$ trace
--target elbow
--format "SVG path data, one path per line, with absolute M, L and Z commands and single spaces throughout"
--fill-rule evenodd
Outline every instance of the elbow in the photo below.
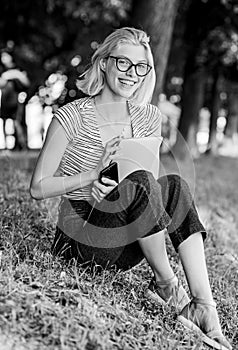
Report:
M 29 189 L 30 196 L 34 199 L 37 200 L 42 200 L 43 198 L 42 192 L 38 189 L 31 185 Z

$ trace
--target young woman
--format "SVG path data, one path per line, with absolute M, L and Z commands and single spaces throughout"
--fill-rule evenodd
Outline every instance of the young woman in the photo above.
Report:
M 132 28 L 121 28 L 109 35 L 93 54 L 91 67 L 85 72 L 84 77 L 79 83 L 79 88 L 90 97 L 77 100 L 58 109 L 52 120 L 32 178 L 30 191 L 33 198 L 40 199 L 61 195 L 58 224 L 52 250 L 54 254 L 60 255 L 67 259 L 75 259 L 82 264 L 93 262 L 104 267 L 115 265 L 119 268 L 125 270 L 137 265 L 145 256 L 154 274 L 145 295 L 161 304 L 173 302 L 178 306 L 179 314 L 178 318 L 186 327 L 196 330 L 202 335 L 204 341 L 217 349 L 232 349 L 222 333 L 208 278 L 204 252 L 203 240 L 206 236 L 205 230 L 200 222 L 187 183 L 177 175 L 169 175 L 156 180 L 151 173 L 141 170 L 133 172 L 119 183 L 103 176 L 101 183 L 98 179 L 100 171 L 109 165 L 110 161 L 117 159 L 121 138 L 160 136 L 161 116 L 157 108 L 149 103 L 155 84 L 155 74 L 153 60 L 148 37 L 145 32 Z M 169 263 L 165 245 L 165 233 L 167 229 L 173 244 L 181 259 L 188 283 L 192 299 L 190 300 L 174 273 Z

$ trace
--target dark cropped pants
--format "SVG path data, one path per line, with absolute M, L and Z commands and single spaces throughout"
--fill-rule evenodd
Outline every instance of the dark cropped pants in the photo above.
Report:
M 200 221 L 187 183 L 179 176 L 173 174 L 161 177 L 156 181 L 151 173 L 140 170 L 131 174 L 125 179 L 99 203 L 88 202 L 83 200 L 70 200 L 63 197 L 59 208 L 59 217 L 52 249 L 53 254 L 61 256 L 68 260 L 74 258 L 81 264 L 93 262 L 104 267 L 115 265 L 119 268 L 125 270 L 134 266 L 142 260 L 144 256 L 137 239 L 154 234 L 166 228 L 176 252 L 181 243 L 194 233 L 201 232 L 205 240 L 206 232 Z

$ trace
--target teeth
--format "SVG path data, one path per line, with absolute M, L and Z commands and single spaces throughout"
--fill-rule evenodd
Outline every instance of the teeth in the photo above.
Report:
M 127 85 L 132 86 L 136 83 L 135 82 L 127 80 L 120 79 L 120 82 Z

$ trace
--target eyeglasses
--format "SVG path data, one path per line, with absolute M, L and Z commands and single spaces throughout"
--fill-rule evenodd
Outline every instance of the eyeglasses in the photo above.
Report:
M 107 56 L 116 60 L 116 66 L 118 70 L 122 72 L 126 72 L 130 70 L 133 67 L 135 67 L 135 71 L 137 75 L 141 77 L 145 76 L 149 73 L 152 68 L 151 66 L 145 63 L 141 63 L 133 64 L 128 58 L 111 56 Z

